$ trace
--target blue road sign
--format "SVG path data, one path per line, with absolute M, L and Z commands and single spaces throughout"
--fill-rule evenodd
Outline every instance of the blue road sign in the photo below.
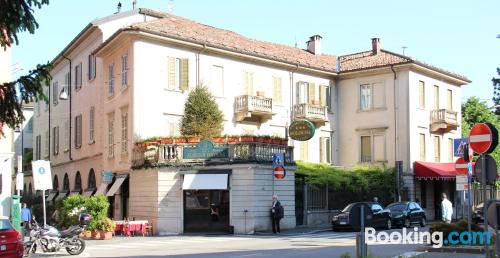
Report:
M 274 168 L 279 166 L 284 167 L 284 154 L 282 153 L 278 153 L 280 154 L 273 154 L 273 166 Z
M 468 138 L 457 138 L 459 139 L 454 139 L 454 147 L 453 152 L 454 150 L 454 156 L 457 157 L 463 157 L 463 146 L 466 144 L 468 144 Z
M 40 175 L 41 175 L 45 174 L 45 168 L 44 167 L 40 167 L 38 171 Z

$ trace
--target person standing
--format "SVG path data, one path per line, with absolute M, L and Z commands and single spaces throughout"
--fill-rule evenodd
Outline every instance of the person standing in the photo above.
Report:
M 447 223 L 451 223 L 451 222 L 453 211 L 452 203 L 447 199 L 447 197 L 446 193 L 442 193 L 441 212 L 442 210 L 442 221 Z
M 23 230 L 23 237 L 29 231 L 30 227 L 30 222 L 32 218 L 31 211 L 27 206 L 26 203 L 22 203 L 21 214 L 21 225 Z
M 271 211 L 272 229 L 274 234 L 279 233 L 280 233 L 280 220 L 282 219 L 284 215 L 284 211 L 282 206 L 278 199 L 277 195 L 273 195 L 273 199 Z

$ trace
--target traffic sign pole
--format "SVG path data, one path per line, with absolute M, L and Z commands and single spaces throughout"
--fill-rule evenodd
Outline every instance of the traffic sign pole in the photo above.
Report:
M 489 248 L 487 243 L 488 241 L 487 237 L 488 235 L 488 225 L 486 216 L 488 207 L 487 204 L 487 193 L 486 188 L 487 174 L 485 170 L 486 168 L 486 160 L 484 156 L 485 155 L 481 155 L 480 162 L 481 162 L 483 171 L 482 172 L 482 180 L 481 184 L 483 189 L 483 212 L 484 222 L 483 226 L 484 230 L 484 243 L 485 257 L 488 258 L 490 257 L 489 252 Z
M 471 181 L 472 169 L 472 160 L 469 160 L 468 167 L 468 206 L 467 213 L 468 213 L 467 217 L 468 225 L 468 229 L 469 235 L 471 234 L 472 230 L 471 231 L 472 220 L 471 215 L 472 217 L 472 204 L 471 187 L 472 179 Z

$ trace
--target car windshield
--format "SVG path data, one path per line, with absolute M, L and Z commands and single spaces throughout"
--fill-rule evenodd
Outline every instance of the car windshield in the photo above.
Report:
M 402 211 L 406 210 L 406 204 L 403 204 L 399 203 L 397 204 L 392 204 L 387 207 L 389 210 L 394 211 Z
M 342 212 L 349 212 L 350 210 L 354 205 L 354 203 L 352 203 L 350 204 L 343 209 Z
M 12 226 L 10 222 L 6 219 L 0 219 L 0 231 L 7 230 L 13 229 L 12 228 Z

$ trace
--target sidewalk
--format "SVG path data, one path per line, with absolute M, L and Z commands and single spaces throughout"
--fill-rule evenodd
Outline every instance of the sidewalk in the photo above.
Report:
M 301 235 L 312 234 L 323 232 L 331 231 L 332 230 L 330 225 L 327 225 L 323 226 L 314 226 L 310 227 L 306 226 L 299 226 L 295 228 L 282 230 L 280 234 L 273 234 L 272 231 L 263 231 L 255 232 L 254 235 L 267 236 L 277 235 L 280 236 Z

